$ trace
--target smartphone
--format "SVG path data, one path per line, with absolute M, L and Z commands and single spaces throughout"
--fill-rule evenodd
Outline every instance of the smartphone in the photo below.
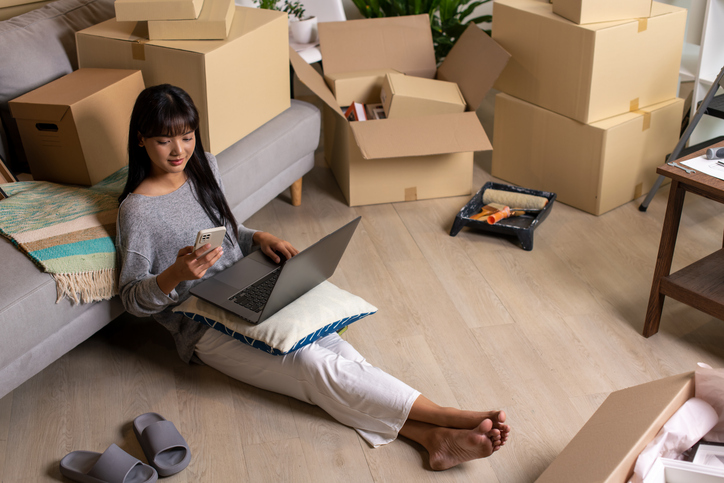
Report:
M 225 236 L 226 230 L 224 226 L 201 230 L 198 232 L 194 246 L 194 252 L 209 242 L 211 245 L 210 249 L 198 256 L 202 256 L 206 254 L 210 251 L 222 245 Z

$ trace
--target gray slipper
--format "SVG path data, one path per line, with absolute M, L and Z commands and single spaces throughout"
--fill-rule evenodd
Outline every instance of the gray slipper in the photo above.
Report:
M 150 412 L 138 416 L 133 423 L 134 431 L 147 459 L 149 464 L 155 468 L 160 476 L 169 476 L 179 472 L 188 466 L 191 458 L 190 448 L 173 423 L 156 413 Z
M 89 451 L 74 451 L 65 456 L 60 462 L 60 468 L 61 474 L 73 480 L 83 483 L 153 483 L 157 481 L 158 477 L 156 470 L 130 455 L 115 444 L 111 444 L 103 454 Z

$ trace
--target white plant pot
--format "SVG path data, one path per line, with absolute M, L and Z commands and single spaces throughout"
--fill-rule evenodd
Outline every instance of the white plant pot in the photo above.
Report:
M 290 21 L 290 28 L 292 36 L 295 42 L 302 44 L 312 43 L 316 41 L 318 36 L 317 25 L 317 18 L 313 15 L 312 17 L 308 17 L 301 20 Z

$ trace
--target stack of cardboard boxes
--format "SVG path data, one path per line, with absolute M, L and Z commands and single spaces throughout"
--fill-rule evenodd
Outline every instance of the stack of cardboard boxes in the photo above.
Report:
M 283 12 L 235 6 L 233 0 L 117 0 L 115 4 L 117 17 L 76 33 L 79 67 L 135 69 L 142 71 L 146 86 L 168 83 L 180 87 L 189 93 L 198 108 L 201 120 L 201 137 L 205 150 L 217 154 L 290 107 L 287 15 Z
M 494 86 L 502 92 L 496 96 L 492 174 L 504 180 L 527 187 L 555 192 L 559 201 L 594 214 L 602 214 L 647 193 L 656 179 L 655 167 L 661 165 L 678 140 L 684 101 L 676 97 L 687 10 L 649 0 L 554 0 L 553 4 L 543 0 L 496 0 L 493 12 L 493 38 L 513 56 Z
M 167 83 L 181 87 L 193 98 L 199 112 L 201 139 L 204 149 L 216 155 L 290 107 L 287 15 L 283 12 L 235 6 L 233 0 L 117 0 L 115 4 L 117 17 L 76 33 L 79 70 L 35 90 L 10 102 L 11 111 L 18 122 L 31 171 L 35 179 L 69 184 L 88 185 L 95 184 L 125 165 L 128 122 L 135 99 L 144 87 Z
M 491 149 L 489 141 L 474 111 L 507 62 L 509 55 L 476 26 L 470 26 L 438 69 L 436 65 L 428 15 L 323 23 L 319 25 L 320 45 L 324 62 L 324 79 L 294 52 L 289 53 L 298 78 L 326 103 L 324 115 L 325 156 L 347 201 L 350 206 L 471 194 L 472 188 L 473 152 Z M 383 104 L 385 119 L 350 120 L 345 117 L 345 109 L 354 102 L 365 104 Z

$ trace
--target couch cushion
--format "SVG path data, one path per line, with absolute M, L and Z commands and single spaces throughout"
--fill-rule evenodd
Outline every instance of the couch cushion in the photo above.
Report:
M 319 143 L 321 124 L 321 115 L 318 109 L 313 105 L 302 101 L 292 100 L 292 106 L 216 156 L 224 184 L 227 199 L 232 209 L 253 194 L 257 192 L 300 159 L 315 151 Z M 278 190 L 272 194 L 272 198 L 279 194 Z M 308 168 L 305 173 L 313 166 L 313 160 Z M 289 182 L 288 186 L 297 178 Z
M 114 17 L 114 0 L 58 0 L 41 8 L 7 20 L 0 22 L 0 101 L 0 119 L 7 135 L 7 146 L 3 146 L 0 151 L 6 154 L 8 167 L 15 172 L 26 167 L 16 123 L 9 112 L 8 101 L 71 72 L 77 68 L 77 57 L 75 39 L 75 32 Z M 5 141 L 0 133 L 0 140 Z
M 52 277 L 35 266 L 27 256 L 4 238 L 0 236 L 0 258 L 3 262 L 0 283 L 0 397 L 24 380 L 32 376 L 58 357 L 75 346 L 121 313 L 122 307 L 117 296 L 113 300 L 96 303 L 72 305 L 67 298 L 56 304 L 56 284 Z M 92 311 L 96 314 L 84 324 L 78 322 L 86 313 Z M 8 383 L 6 370 L 13 367 L 13 379 Z M 76 328 L 70 331 L 65 330 L 74 323 Z M 52 348 L 44 345 L 52 339 Z

